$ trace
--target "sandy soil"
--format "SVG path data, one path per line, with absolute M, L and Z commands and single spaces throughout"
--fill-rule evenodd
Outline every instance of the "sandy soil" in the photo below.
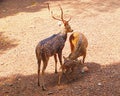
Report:
M 49 96 L 47 95 L 56 96 L 120 96 L 120 42 L 119 44 L 120 38 L 120 0 L 0 0 L 0 96 Z M 41 88 L 37 86 L 37 64 L 35 54 L 35 48 L 38 42 L 43 39 L 50 36 L 55 33 L 59 33 L 60 29 L 58 25 L 58 21 L 52 19 L 46 5 L 49 1 L 51 8 L 58 17 L 60 13 L 59 11 L 58 4 L 62 4 L 61 5 L 64 11 L 65 16 L 66 20 L 70 15 L 72 18 L 70 24 L 74 31 L 78 31 L 84 33 L 88 39 L 89 45 L 87 51 L 87 55 L 85 63 L 89 68 L 89 72 L 82 74 L 80 68 L 76 68 L 75 72 L 71 76 L 71 81 L 69 84 L 64 76 L 59 87 L 57 84 L 58 76 L 59 75 L 54 73 L 54 60 L 51 56 L 48 66 L 46 70 L 45 80 L 47 89 L 47 91 L 42 91 Z M 63 55 L 67 57 L 70 52 L 69 43 L 67 39 L 65 46 L 63 50 Z M 67 37 L 69 38 L 70 33 Z M 58 67 L 60 66 L 58 63 Z

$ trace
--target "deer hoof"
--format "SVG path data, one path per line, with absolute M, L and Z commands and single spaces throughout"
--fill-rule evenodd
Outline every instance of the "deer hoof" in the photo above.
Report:
M 42 85 L 42 90 L 44 91 L 48 90 L 43 86 Z
M 55 72 L 56 73 L 58 73 L 56 69 Z
M 40 86 L 39 82 L 38 85 L 39 86 Z

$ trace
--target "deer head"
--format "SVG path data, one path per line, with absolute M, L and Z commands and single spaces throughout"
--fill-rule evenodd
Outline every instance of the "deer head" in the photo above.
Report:
M 53 19 L 57 20 L 62 22 L 64 27 L 64 32 L 66 33 L 73 32 L 73 30 L 72 30 L 70 25 L 69 24 L 70 19 L 71 21 L 71 17 L 67 20 L 66 21 L 63 17 L 63 10 L 61 6 L 59 4 L 59 7 L 61 11 L 61 18 L 57 18 L 53 15 L 53 11 L 50 11 L 50 7 L 48 3 L 48 9 L 50 12 Z

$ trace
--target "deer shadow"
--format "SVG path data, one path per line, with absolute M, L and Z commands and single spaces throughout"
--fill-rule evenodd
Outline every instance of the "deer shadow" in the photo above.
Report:
M 56 2 L 61 0 L 49 0 L 51 1 L 47 0 L 2 0 L 0 3 L 0 18 L 1 18 L 14 15 L 21 12 L 36 12 L 40 11 L 44 8 L 47 8 L 47 4 L 45 3 Z M 66 5 L 71 8 L 72 6 L 72 9 L 75 9 L 74 11 L 76 12 L 74 13 L 80 14 L 84 12 L 89 13 L 89 16 L 95 16 L 99 13 L 96 12 L 113 12 L 117 9 L 120 8 L 120 1 L 118 0 L 92 0 L 88 2 L 84 2 L 80 0 L 81 1 L 70 0 L 72 1 L 67 0 L 69 1 L 61 2 L 61 3 L 65 5 Z M 94 10 L 95 12 L 92 11 L 91 13 L 91 10 Z M 78 9 L 79 7 L 79 11 Z
M 5 53 L 5 51 L 10 50 L 10 49 L 15 47 L 19 44 L 18 43 L 16 39 L 8 39 L 10 38 L 6 36 L 5 37 L 4 32 L 0 32 L 0 55 Z
M 101 77 L 106 79 L 105 88 L 110 88 L 107 86 L 108 82 L 112 84 L 117 86 L 112 86 L 116 89 L 112 89 L 113 94 L 117 94 L 119 89 L 117 89 L 114 87 L 119 86 L 118 83 L 118 79 L 120 79 L 120 77 L 118 77 L 120 65 L 120 63 L 115 63 L 107 66 L 101 69 L 101 68 L 100 64 L 92 62 L 88 62 L 86 63 L 89 69 L 89 72 L 84 73 L 84 75 L 80 72 L 79 68 L 76 69 L 74 75 L 73 80 L 69 83 L 68 84 L 64 75 L 61 82 L 63 84 L 59 85 L 64 87 L 62 87 L 63 90 L 72 86 L 71 88 L 77 85 L 74 85 L 75 83 L 82 85 L 89 87 L 93 88 L 95 91 L 94 87 L 98 89 L 100 87 L 92 86 L 88 86 L 92 83 L 90 82 L 94 82 L 100 79 Z M 17 74 L 7 77 L 0 77 L 0 91 L 1 95 L 17 96 L 19 94 L 21 96 L 26 96 L 31 95 L 36 96 L 41 95 L 39 96 L 44 96 L 49 93 L 48 92 L 48 91 L 43 92 L 41 89 L 41 87 L 38 87 L 37 82 L 37 74 L 28 75 Z M 58 76 L 58 74 L 50 73 L 46 73 L 45 77 L 45 81 L 46 85 L 49 90 L 59 90 L 57 86 Z M 110 81 L 112 80 L 108 78 L 112 76 L 117 82 L 116 82 Z M 105 89 L 100 89 L 103 90 Z M 104 91 L 99 91 L 102 92 Z M 109 71 L 110 70 L 112 71 Z M 106 76 L 107 74 L 107 77 Z
M 42 9 L 47 7 L 47 4 L 46 4 L 49 0 L 2 0 L 4 1 L 0 2 L 0 14 L 1 12 L 0 17 L 1 18 L 9 16 L 12 16 L 18 13 L 23 12 L 36 12 L 42 10 Z M 58 0 L 50 0 L 55 2 L 58 1 L 60 0 Z

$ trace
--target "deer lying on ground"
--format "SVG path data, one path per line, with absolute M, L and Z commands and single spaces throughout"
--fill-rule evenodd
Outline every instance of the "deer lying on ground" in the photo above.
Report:
M 68 21 L 63 19 L 63 11 L 61 7 L 62 6 L 59 6 L 61 11 L 61 17 L 60 19 L 53 16 L 53 12 L 51 11 L 52 18 L 63 22 L 63 29 L 60 33 L 56 34 L 53 35 L 39 42 L 36 48 L 36 55 L 38 63 L 38 86 L 40 86 L 39 80 L 40 76 L 40 72 L 41 60 L 43 61 L 42 76 L 41 75 L 42 83 L 42 90 L 45 90 L 46 89 L 44 85 L 44 76 L 45 70 L 48 64 L 49 58 L 52 56 L 54 56 L 55 64 L 55 72 L 57 72 L 57 56 L 58 54 L 59 61 L 62 66 L 62 51 L 64 47 L 67 37 L 67 33 L 72 32 L 73 32 L 73 31 L 70 26 L 69 23 L 69 22 L 71 19 L 71 17 Z M 48 3 L 48 8 L 50 12 L 50 8 Z
M 83 65 L 85 60 L 86 54 L 88 43 L 88 42 L 87 38 L 84 36 L 85 35 L 79 32 L 74 32 L 70 35 L 69 39 L 71 50 L 71 52 L 69 56 L 68 57 L 69 59 L 74 60 L 80 57 L 81 56 L 83 56 L 82 64 L 83 62 Z
M 73 72 L 75 67 L 77 67 L 77 65 L 80 65 L 81 61 L 79 60 L 70 60 L 70 59 L 63 56 L 64 60 L 63 66 L 62 64 L 60 68 L 61 70 L 62 68 L 62 72 L 59 73 L 59 76 L 58 85 L 60 85 L 62 75 L 65 74 L 66 78 L 70 81 L 68 75 L 67 77 L 66 73 L 71 71 L 71 74 Z

